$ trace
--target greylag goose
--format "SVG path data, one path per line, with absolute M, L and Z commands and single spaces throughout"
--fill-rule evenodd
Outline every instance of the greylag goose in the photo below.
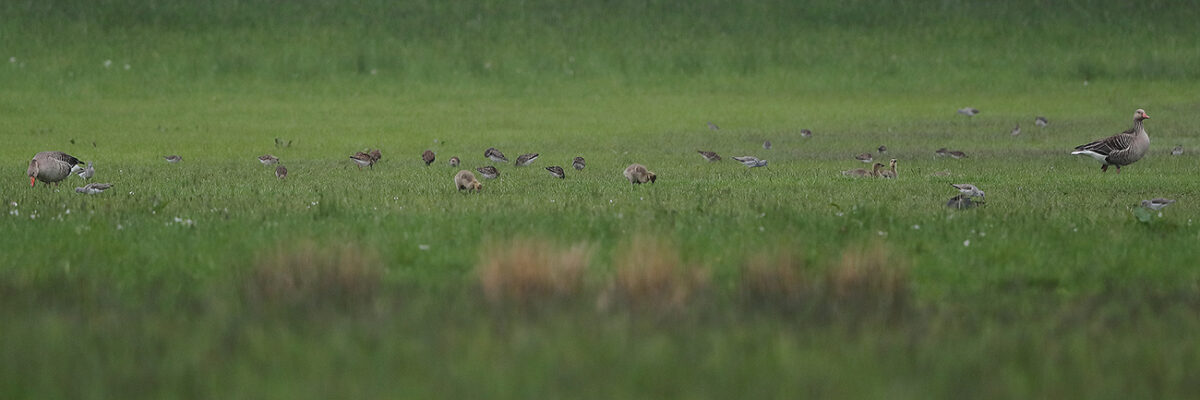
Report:
M 489 148 L 485 151 L 484 156 L 494 162 L 508 162 L 508 160 L 503 153 L 493 147 L 494 148 Z
M 656 181 L 656 175 L 640 164 L 635 163 L 630 165 L 624 170 L 623 174 L 631 184 L 640 184 L 648 182 L 653 183 Z
M 740 156 L 742 157 L 734 156 L 733 159 L 740 162 L 749 168 L 763 167 L 768 165 L 768 160 L 761 160 L 755 157 L 751 156 Z
M 460 164 L 460 159 L 456 156 L 454 156 L 449 159 L 449 162 L 450 166 L 454 167 L 458 167 Z
M 529 153 L 527 154 L 523 154 L 518 157 L 515 162 L 514 166 L 527 166 L 531 164 L 539 157 L 539 153 Z
M 1182 155 L 1184 151 L 1182 145 L 1178 145 L 1172 150 L 1171 154 L 1176 156 L 1181 155 Z M 89 163 L 89 168 L 90 166 L 90 161 Z
M 976 115 L 980 113 L 980 110 L 970 107 L 965 107 L 956 111 L 958 112 L 958 113 L 966 116 L 971 117 Z
M 435 153 L 430 150 L 425 150 L 422 155 L 422 159 L 425 163 L 426 167 L 432 164 L 435 160 Z
M 1037 116 L 1035 120 L 1035 124 L 1039 127 L 1045 127 L 1048 125 L 1048 121 L 1045 117 L 1041 116 Z
M 585 159 L 582 157 L 575 157 L 572 164 L 575 169 L 577 170 L 581 170 L 585 168 Z
M 697 150 L 697 152 L 706 160 L 710 162 L 715 162 L 723 160 L 717 153 L 711 151 L 707 151 Z
M 883 171 L 884 165 L 880 163 L 875 163 L 872 170 L 871 175 L 873 177 L 879 177 L 881 176 Z
M 459 191 L 466 190 L 469 192 L 473 191 L 477 192 L 482 189 L 482 185 L 476 178 L 473 173 L 468 170 L 461 170 L 454 176 L 454 182 L 456 187 Z
M 476 169 L 484 178 L 489 179 L 494 179 L 498 177 L 501 173 L 493 166 L 485 166 L 483 167 L 477 167 Z
M 565 179 L 565 173 L 562 167 L 558 166 L 551 166 L 545 168 L 550 174 L 556 178 Z
M 813 133 L 811 130 L 807 129 L 801 129 L 801 136 L 804 138 L 808 138 L 812 137 Z
M 710 121 L 711 122 L 707 122 L 707 125 L 710 130 L 717 131 L 719 130 L 719 127 L 714 123 Z
M 349 157 L 360 169 L 365 166 L 369 167 L 373 169 L 373 165 L 375 162 L 374 158 L 370 154 L 363 152 L 357 152 L 353 155 Z
M 82 162 L 76 158 L 63 152 L 55 151 L 38 152 L 31 160 L 28 165 L 27 172 L 27 176 L 30 177 L 31 187 L 35 186 L 37 181 L 41 181 L 48 185 L 53 182 L 57 186 L 59 182 L 68 177 L 72 172 Z
M 769 150 L 772 148 L 772 144 L 770 140 L 766 140 L 765 142 L 764 140 L 763 146 L 764 150 Z
M 1019 123 L 1010 131 L 1011 136 L 1016 136 L 1020 135 L 1021 131 L 1021 129 Z
M 106 183 L 90 183 L 82 187 L 78 187 L 74 189 L 78 193 L 82 193 L 91 195 L 100 193 L 112 187 L 112 184 Z
M 960 193 L 966 196 L 971 197 L 985 197 L 985 192 L 979 189 L 975 186 L 971 184 L 952 184 L 953 187 L 960 191 Z
M 169 156 L 164 156 L 164 159 L 169 163 L 179 163 L 182 159 L 182 157 L 178 155 L 167 155 Z
M 268 154 L 264 154 L 266 155 L 259 156 L 258 159 L 263 165 L 271 165 L 276 163 L 280 160 L 275 156 Z
M 82 169 L 77 172 L 77 175 L 86 181 L 93 177 L 95 172 L 93 165 L 93 162 L 89 161 L 86 168 Z
M 275 171 L 275 176 L 276 174 L 277 178 L 282 179 L 286 178 L 288 171 L 286 167 L 282 165 L 278 165 Z
M 1176 201 L 1172 199 L 1160 198 L 1155 198 L 1148 200 L 1141 200 L 1141 206 L 1157 211 L 1158 211 L 1171 204 Z
M 1077 146 L 1071 154 L 1076 155 L 1087 155 L 1102 163 L 1102 171 L 1106 172 L 1109 165 L 1115 165 L 1119 174 L 1122 166 L 1131 164 L 1142 158 L 1149 149 L 1150 140 L 1143 126 L 1143 121 L 1150 118 L 1143 109 L 1137 109 L 1135 113 L 1133 127 L 1119 134 L 1083 145 Z
M 879 172 L 879 176 L 885 178 L 894 179 L 898 177 L 898 174 L 896 169 L 897 163 L 897 159 L 890 159 L 890 169 L 881 171 Z
M 873 160 L 873 155 L 870 153 L 863 153 L 856 155 L 854 158 L 859 161 L 866 163 L 871 163 Z

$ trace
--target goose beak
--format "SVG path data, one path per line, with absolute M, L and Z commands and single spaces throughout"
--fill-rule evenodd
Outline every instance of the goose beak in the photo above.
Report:
M 31 181 L 31 187 L 35 187 L 36 183 L 36 178 L 32 176 L 30 177 Z
M 1151 118 L 1147 114 L 1143 112 L 1142 115 L 1143 119 L 1149 119 Z

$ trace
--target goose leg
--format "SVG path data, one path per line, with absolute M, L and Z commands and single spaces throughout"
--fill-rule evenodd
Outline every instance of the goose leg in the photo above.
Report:
M 1108 164 L 1103 164 L 1101 168 L 1101 169 L 1103 172 L 1107 172 Z
M 1118 175 L 1121 171 L 1121 167 L 1119 164 L 1116 168 L 1117 172 Z

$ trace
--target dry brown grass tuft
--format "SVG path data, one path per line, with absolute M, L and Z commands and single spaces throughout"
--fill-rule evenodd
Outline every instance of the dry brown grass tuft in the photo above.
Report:
M 591 256 L 590 247 L 585 244 L 578 244 L 565 248 L 559 248 L 544 240 L 522 238 L 485 245 L 476 272 L 486 299 L 492 304 L 531 305 L 539 301 L 570 298 L 578 295 L 582 291 L 584 274 L 590 262 Z
M 826 277 L 826 297 L 836 313 L 849 312 L 859 314 L 871 314 L 891 317 L 897 316 L 907 308 L 912 295 L 907 261 L 901 257 L 893 254 L 888 248 L 881 244 L 875 244 L 862 248 L 849 248 L 843 251 L 841 259 L 828 270 Z
M 756 306 L 796 310 L 819 300 L 819 280 L 813 279 L 805 271 L 802 263 L 789 252 L 786 251 L 774 257 L 760 256 L 753 257 L 742 266 L 739 290 L 741 298 L 751 305 Z
M 270 307 L 315 307 L 326 306 L 349 307 L 369 303 L 374 300 L 380 290 L 383 270 L 376 254 L 352 244 L 337 246 L 321 245 L 312 241 L 305 241 L 294 244 L 282 244 L 256 257 L 253 269 L 245 286 L 245 296 L 251 304 Z
M 703 268 L 685 266 L 680 258 L 678 248 L 649 236 L 638 236 L 619 250 L 614 257 L 615 269 L 615 277 L 612 285 L 608 291 L 602 294 L 598 305 L 603 309 L 607 309 L 614 305 L 624 305 L 635 311 L 679 313 L 707 294 L 710 284 L 710 274 Z

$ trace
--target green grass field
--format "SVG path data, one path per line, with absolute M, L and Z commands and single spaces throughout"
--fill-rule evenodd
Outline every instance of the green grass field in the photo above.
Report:
M 0 166 L 0 398 L 1127 398 L 1189 398 L 1200 389 L 1200 224 L 1200 162 L 1200 7 L 1169 2 L 880 2 L 514 2 L 262 1 L 61 1 L 0 3 Z M 1147 110 L 1151 152 L 1119 175 L 1069 151 L 1077 145 L 1128 129 L 1135 108 Z M 33 153 L 56 149 L 96 163 L 96 180 L 116 185 L 98 196 L 76 194 L 77 176 L 58 186 L 30 188 L 23 171 Z M 541 153 L 531 168 L 496 164 L 503 174 L 477 194 L 457 193 L 451 179 L 457 170 L 492 164 L 482 156 L 488 146 L 508 154 Z M 883 144 L 900 164 L 898 180 L 845 178 L 839 171 L 867 166 L 852 159 Z M 974 183 L 988 193 L 985 207 L 948 210 L 953 183 Z M 1138 201 L 1157 196 L 1179 201 L 1143 222 L 1133 212 Z M 620 172 L 635 161 L 658 174 L 656 184 L 630 186 Z M 382 148 L 383 160 L 360 171 L 347 157 L 366 148 Z M 255 158 L 268 152 L 279 157 L 291 174 L 281 181 Z M 747 169 L 730 158 L 750 154 L 771 161 L 766 168 Z M 940 146 L 967 152 L 966 160 L 934 157 Z M 714 150 L 727 159 L 706 163 L 695 150 Z M 543 167 L 564 165 L 567 179 L 553 179 Z M 984 111 L 971 119 L 954 112 L 967 105 Z M 575 155 L 588 159 L 583 172 L 569 168 Z M 426 148 L 438 155 L 429 168 L 419 158 Z M 167 153 L 184 156 L 180 164 L 164 163 Z

